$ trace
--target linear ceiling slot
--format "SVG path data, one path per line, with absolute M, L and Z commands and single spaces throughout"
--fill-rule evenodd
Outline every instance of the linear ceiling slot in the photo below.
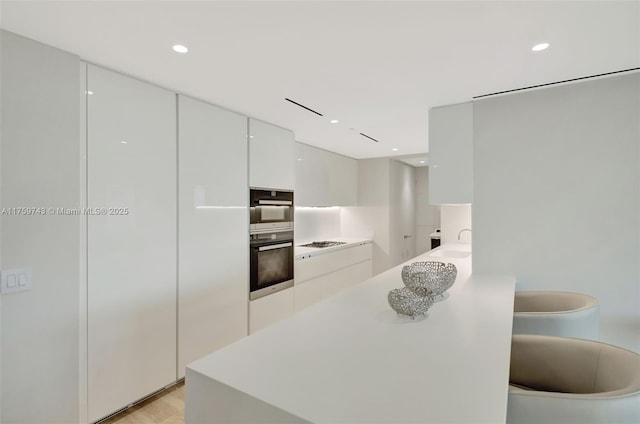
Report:
M 310 108 L 303 105 L 288 98 L 285 98 L 285 100 L 296 105 L 300 107 L 316 114 L 320 116 L 324 116 L 324 115 Z
M 621 73 L 634 72 L 640 70 L 637 66 L 636 68 L 632 68 L 616 71 L 581 77 L 564 80 L 548 83 L 513 89 L 492 93 L 480 95 L 472 97 L 473 99 L 477 99 L 491 96 L 495 96 L 513 92 L 528 90 L 547 86 L 563 84 L 587 79 L 599 78 Z
M 361 133 L 359 134 L 367 138 L 376 142 L 379 142 L 379 140 L 377 140 L 363 133 Z

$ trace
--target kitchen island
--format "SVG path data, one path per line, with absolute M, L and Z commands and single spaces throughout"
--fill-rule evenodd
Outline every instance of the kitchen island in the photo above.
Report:
M 320 423 L 498 423 L 505 421 L 507 400 L 513 300 L 515 279 L 508 276 L 471 275 L 471 259 L 464 244 L 448 244 L 408 261 L 433 260 L 455 263 L 459 274 L 446 300 L 433 304 L 426 317 L 413 320 L 396 314 L 387 303 L 387 291 L 403 286 L 400 275 L 401 264 L 356 286 L 190 364 L 186 374 L 186 422 L 190 424 L 209 423 L 315 422 Z

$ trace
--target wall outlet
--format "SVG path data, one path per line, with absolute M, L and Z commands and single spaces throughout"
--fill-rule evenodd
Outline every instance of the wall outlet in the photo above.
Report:
M 1 276 L 0 295 L 28 291 L 32 288 L 32 268 L 14 268 L 16 269 L 1 270 Z

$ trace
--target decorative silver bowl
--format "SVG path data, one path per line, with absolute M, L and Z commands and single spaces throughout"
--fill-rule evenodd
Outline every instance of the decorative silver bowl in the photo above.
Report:
M 416 262 L 403 267 L 402 272 L 402 279 L 406 287 L 419 296 L 435 296 L 437 301 L 443 299 L 443 294 L 454 284 L 457 274 L 457 270 L 454 264 L 432 261 L 426 262 Z
M 406 287 L 391 290 L 388 294 L 388 301 L 390 305 L 397 313 L 409 316 L 413 318 L 417 316 L 424 315 L 433 304 L 434 300 L 432 296 L 420 296 L 410 289 Z

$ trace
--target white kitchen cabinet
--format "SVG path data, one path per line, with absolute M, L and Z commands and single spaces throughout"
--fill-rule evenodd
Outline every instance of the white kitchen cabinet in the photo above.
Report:
M 88 90 L 94 94 L 88 96 L 87 159 L 88 207 L 105 209 L 105 213 L 88 215 L 88 300 L 88 419 L 93 422 L 175 381 L 176 375 L 176 101 L 174 93 L 89 64 L 88 71 Z
M 434 204 L 467 204 L 472 203 L 473 197 L 473 110 L 471 102 L 430 109 L 429 115 L 429 154 L 430 158 L 429 181 L 429 203 Z
M 372 276 L 372 262 L 370 258 L 368 260 L 347 266 L 344 268 L 321 275 L 317 277 L 298 283 L 294 286 L 295 292 L 295 311 L 297 312 L 320 301 L 333 296 L 343 291 L 356 285 Z
M 328 206 L 330 203 L 330 197 L 329 176 L 330 172 L 329 155 L 326 151 L 314 148 L 308 145 L 296 142 L 295 147 L 296 152 L 295 159 L 295 200 L 296 206 Z
M 357 206 L 357 161 L 353 159 L 301 143 L 296 143 L 296 165 L 295 169 L 296 185 L 296 206 Z
M 327 279 L 323 285 L 323 297 L 330 297 L 342 291 L 352 287 L 372 276 L 372 263 L 370 259 L 365 261 L 352 265 L 328 275 Z
M 294 145 L 295 141 L 293 132 L 255 119 L 249 119 L 249 183 L 251 187 L 294 190 Z
M 247 335 L 248 257 L 247 136 L 246 117 L 179 94 L 178 99 L 179 216 L 178 335 L 178 378 L 183 378 L 187 364 L 219 348 Z
M 329 172 L 330 182 L 331 203 L 330 206 L 357 206 L 358 177 L 357 160 L 336 154 L 330 153 L 329 168 L 332 172 Z
M 369 241 L 352 247 L 317 254 L 310 257 L 297 258 L 295 264 L 295 310 L 299 311 L 321 300 L 328 298 L 367 279 L 372 276 L 372 245 Z
M 290 316 L 294 313 L 294 287 L 286 289 L 249 302 L 249 334 L 253 333 L 267 326 Z

